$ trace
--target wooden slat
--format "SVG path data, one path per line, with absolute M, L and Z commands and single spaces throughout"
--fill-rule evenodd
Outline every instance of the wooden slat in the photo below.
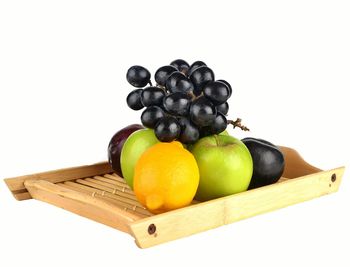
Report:
M 122 183 L 126 183 L 124 179 L 119 176 L 115 173 L 110 173 L 112 174 L 107 174 L 103 175 L 104 177 L 118 181 Z
M 92 187 L 93 188 L 98 188 L 98 189 L 106 191 L 122 197 L 131 199 L 132 200 L 137 201 L 137 200 L 134 194 L 127 193 L 120 190 L 119 189 L 105 186 L 98 183 L 93 179 L 92 179 L 86 178 L 88 179 L 80 179 L 76 180 L 77 183 Z
M 118 192 L 114 194 L 112 190 L 108 191 L 101 189 L 98 187 L 92 187 L 81 184 L 74 182 L 73 182 L 68 181 L 63 183 L 71 186 L 84 189 L 89 192 L 90 192 L 90 194 L 94 192 L 98 192 L 99 194 L 108 196 L 116 200 L 117 200 L 133 205 L 135 205 L 143 209 L 145 209 L 135 198 L 131 198 L 125 197 L 118 195 Z
M 86 187 L 82 185 L 72 182 L 68 181 L 67 181 L 62 183 L 57 183 L 57 185 L 65 187 L 67 187 L 72 190 L 75 190 L 79 192 L 85 193 L 89 195 L 92 195 L 91 191 L 86 188 L 90 188 L 88 187 Z M 80 186 L 75 186 L 75 185 L 79 185 Z
M 118 186 L 129 192 L 132 192 L 131 188 L 127 185 L 124 181 L 122 182 L 108 178 L 104 177 L 106 176 L 105 174 L 103 178 L 102 176 L 94 176 L 93 178 L 102 182 L 105 182 L 113 185 Z M 109 177 L 111 177 L 110 175 Z
M 123 186 L 113 184 L 103 181 L 100 180 L 95 178 L 85 178 L 84 180 L 100 185 L 110 188 L 114 190 L 128 194 L 134 196 L 134 192 L 127 186 L 125 185 L 121 185 Z
M 204 202 L 191 206 L 154 216 L 131 223 L 130 227 L 136 240 L 138 246 L 144 248 L 217 227 L 273 210 L 304 201 L 326 194 L 334 192 L 338 190 L 344 170 L 344 167 L 293 179 L 280 183 L 262 187 L 256 189 L 226 197 Z M 152 223 L 155 227 L 156 231 L 150 235 L 148 230 Z M 336 180 L 332 182 L 332 175 L 336 174 Z
M 97 163 L 97 164 L 75 167 L 55 170 L 51 171 L 22 176 L 13 178 L 9 178 L 5 179 L 5 182 L 12 193 L 17 200 L 25 200 L 30 198 L 30 194 L 25 194 L 27 191 L 24 185 L 24 180 L 45 180 L 54 183 L 62 182 L 75 179 L 89 177 L 97 175 L 101 175 L 112 172 L 112 170 L 108 162 Z
M 43 201 L 88 218 L 112 227 L 125 232 L 129 233 L 129 224 L 134 221 L 140 219 L 140 217 L 129 213 L 107 201 L 102 200 L 83 193 L 60 186 L 44 180 L 26 180 L 25 185 L 33 198 L 39 200 Z

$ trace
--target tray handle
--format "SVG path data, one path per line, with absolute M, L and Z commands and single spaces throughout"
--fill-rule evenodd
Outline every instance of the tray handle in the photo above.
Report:
M 278 146 L 284 155 L 285 161 L 285 167 L 284 172 L 281 177 L 289 178 L 287 179 L 295 178 L 319 172 L 323 171 L 322 170 L 307 163 L 297 151 L 291 148 L 282 146 Z
M 130 233 L 129 224 L 140 218 L 138 216 L 128 213 L 122 209 L 108 202 L 94 197 L 87 194 L 72 190 L 44 180 L 26 180 L 24 184 L 32 198 L 43 201 L 72 212 L 112 227 L 125 232 Z
M 31 197 L 26 188 L 24 184 L 25 180 L 46 180 L 53 183 L 57 183 L 62 182 L 98 175 L 102 175 L 113 172 L 108 162 L 103 162 L 94 164 L 61 169 L 22 176 L 12 178 L 8 178 L 4 179 L 5 182 L 15 198 L 20 201 L 30 199 Z

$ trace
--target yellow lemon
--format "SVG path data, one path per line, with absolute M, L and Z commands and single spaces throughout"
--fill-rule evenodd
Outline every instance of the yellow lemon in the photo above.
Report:
M 136 196 L 140 203 L 153 213 L 160 213 L 189 205 L 195 196 L 199 182 L 199 170 L 194 156 L 182 146 L 180 142 L 175 141 L 170 143 L 158 143 L 146 150 L 142 155 L 136 164 L 134 176 L 134 191 Z

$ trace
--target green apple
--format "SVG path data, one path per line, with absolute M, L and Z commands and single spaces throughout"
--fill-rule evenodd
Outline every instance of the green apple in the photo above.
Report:
M 125 180 L 128 185 L 133 189 L 133 183 L 134 169 L 136 164 L 138 160 L 145 151 L 146 150 L 155 144 L 159 142 L 152 129 L 142 129 L 136 131 L 129 136 L 125 142 L 122 149 L 121 156 L 120 160 L 122 173 Z
M 194 144 L 183 144 L 186 149 L 190 151 L 193 149 Z M 219 133 L 219 135 L 225 135 L 229 136 L 229 134 L 227 130 L 222 131 L 224 132 Z
M 222 131 L 224 132 L 219 133 L 219 135 L 225 135 L 229 136 L 229 134 L 227 130 Z
M 225 135 L 213 135 L 202 138 L 194 144 L 191 151 L 196 159 L 200 173 L 200 180 L 195 199 L 203 201 L 225 196 L 244 191 L 246 191 L 250 183 L 253 171 L 253 163 L 251 155 L 246 146 L 239 140 L 231 136 Z

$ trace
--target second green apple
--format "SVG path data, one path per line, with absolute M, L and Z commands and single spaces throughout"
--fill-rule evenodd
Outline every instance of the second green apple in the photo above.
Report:
M 241 192 L 246 191 L 249 185 L 253 171 L 253 163 L 251 155 L 246 146 L 239 140 L 231 136 L 225 135 L 212 135 L 201 139 L 192 147 L 191 151 L 195 157 L 200 171 L 200 181 L 196 196 L 196 200 L 204 201 Z

